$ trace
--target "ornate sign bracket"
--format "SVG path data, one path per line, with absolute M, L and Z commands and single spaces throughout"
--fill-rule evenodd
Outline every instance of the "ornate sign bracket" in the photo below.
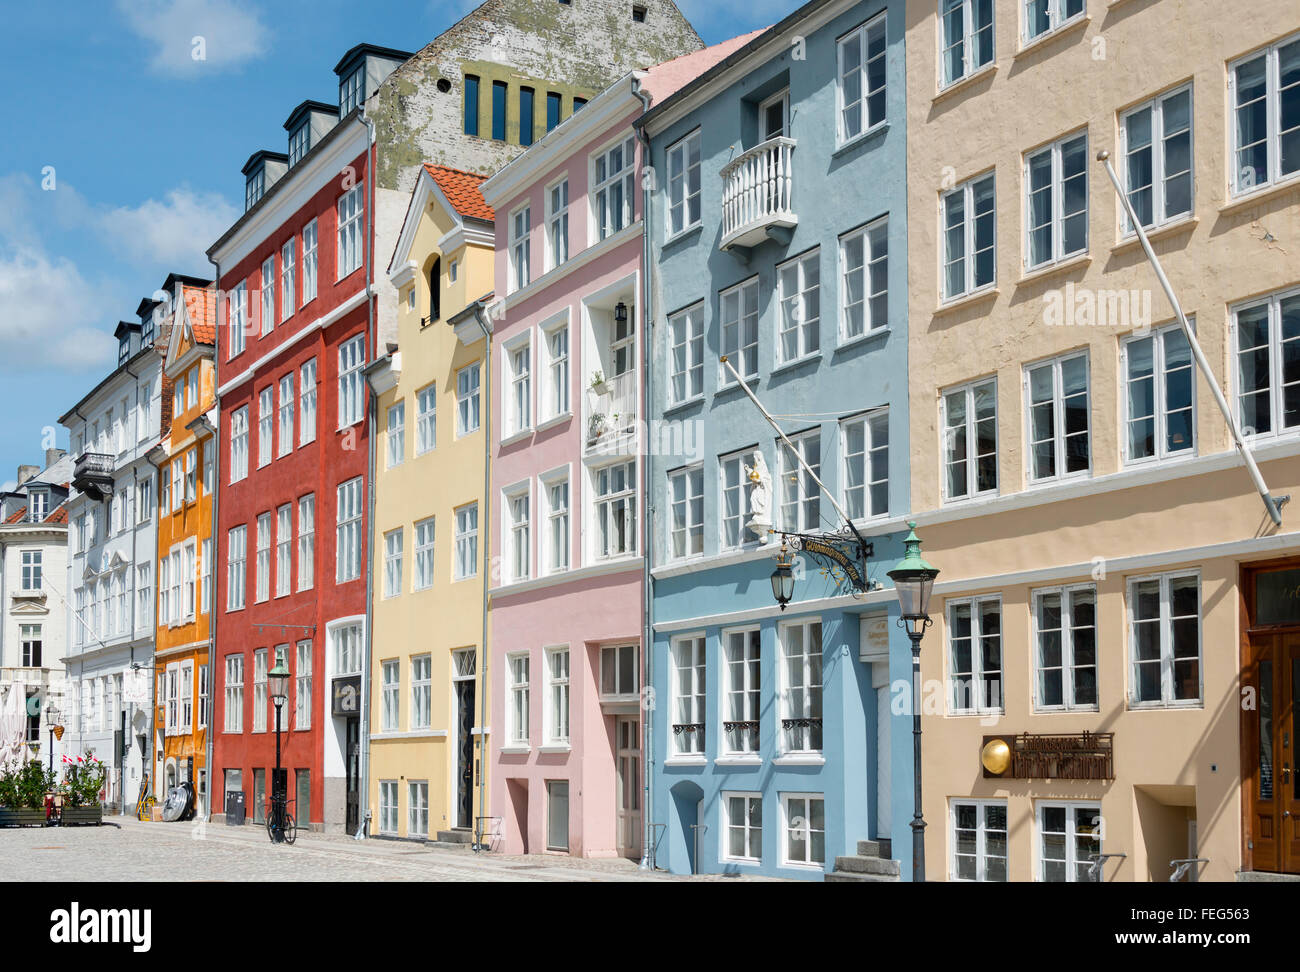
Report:
M 814 534 L 773 531 L 790 549 L 808 554 L 822 566 L 823 571 L 833 578 L 841 588 L 846 588 L 855 597 L 861 597 L 874 587 L 867 575 L 867 562 L 873 554 L 873 545 L 865 541 L 851 525 L 852 536 L 832 533 Z

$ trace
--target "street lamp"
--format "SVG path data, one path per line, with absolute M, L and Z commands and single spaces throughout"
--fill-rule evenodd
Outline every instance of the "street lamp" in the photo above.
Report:
M 924 630 L 932 623 L 928 611 L 934 581 L 939 571 L 923 559 L 920 552 L 921 542 L 915 531 L 916 522 L 909 522 L 909 533 L 905 540 L 905 556 L 888 574 L 894 584 L 900 607 L 900 623 L 905 629 L 911 642 L 912 655 L 914 764 L 914 813 L 911 825 L 913 836 L 913 882 L 924 882 L 924 822 L 922 812 L 922 796 L 920 650 Z
M 282 707 L 286 700 L 288 684 L 291 674 L 285 663 L 284 657 L 277 652 L 277 661 L 275 666 L 267 672 L 269 690 L 275 706 L 276 760 L 272 784 L 272 811 L 274 819 L 273 835 L 277 842 L 283 841 L 284 815 L 284 804 L 287 797 L 287 785 L 281 765 L 281 723 Z
M 59 719 L 60 713 L 59 709 L 52 703 L 46 708 L 46 717 L 48 729 L 50 736 L 49 759 L 49 770 L 53 773 L 53 763 L 54 747 L 56 736 L 56 729 L 61 729 L 57 724 Z M 57 735 L 61 737 L 61 730 Z
M 771 576 L 772 593 L 783 611 L 792 598 L 794 585 L 793 564 L 793 556 L 790 552 L 787 544 L 783 538 L 781 549 L 777 559 L 776 568 Z

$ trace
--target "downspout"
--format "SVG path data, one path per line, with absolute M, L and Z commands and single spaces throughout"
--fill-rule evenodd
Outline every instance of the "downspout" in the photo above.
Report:
M 218 603 L 217 590 L 217 562 L 220 484 L 222 472 L 220 460 L 220 406 L 218 394 L 218 366 L 220 351 L 219 337 L 214 342 L 213 365 L 213 408 L 218 419 L 212 427 L 210 440 L 213 450 L 213 478 L 211 496 L 211 542 L 212 562 L 209 566 L 210 576 L 208 689 L 209 693 L 208 724 L 205 728 L 205 769 L 207 773 L 206 821 L 210 822 L 213 814 L 213 797 L 216 781 L 214 765 L 215 705 L 216 690 L 215 677 L 217 646 Z M 216 336 L 221 332 L 221 272 L 219 262 L 208 257 L 214 269 Z
M 155 537 L 155 550 L 154 559 L 151 569 L 153 596 L 153 610 L 155 637 L 159 612 L 160 589 L 158 565 L 159 559 Z M 148 743 L 154 743 L 156 730 L 155 724 L 158 701 L 157 697 L 152 697 L 152 702 L 148 711 L 150 712 L 147 736 Z M 156 668 L 156 650 L 155 652 L 155 663 L 149 668 L 148 681 L 149 689 L 151 693 L 156 691 L 158 676 Z M 161 781 L 155 776 L 152 782 L 156 791 L 165 799 L 167 794 L 159 788 Z M 154 469 L 161 471 L 160 467 L 146 453 L 145 457 Z M 151 497 L 156 506 L 161 496 L 151 489 Z M 156 765 L 161 754 L 155 751 L 153 761 Z M 152 517 L 155 522 L 161 518 L 161 513 L 157 513 Z M 145 768 L 144 754 L 142 751 L 142 774 Z M 160 382 L 160 423 L 161 421 L 161 380 Z M 172 489 L 176 488 L 173 482 Z
M 642 149 L 642 219 L 643 223 L 642 268 L 642 401 L 640 428 L 644 436 L 642 446 L 643 576 L 643 615 L 642 654 L 646 686 L 650 691 L 644 695 L 643 746 L 643 852 L 639 867 L 649 870 L 653 829 L 653 790 L 651 784 L 654 763 L 653 732 L 654 722 L 652 602 L 651 560 L 654 534 L 650 527 L 653 517 L 650 490 L 652 453 L 649 428 L 651 368 L 650 333 L 652 319 L 651 256 L 650 250 L 652 201 L 650 183 L 644 176 L 651 159 L 650 139 L 642 126 L 637 129 Z M 641 87 L 639 73 L 634 73 L 631 84 L 633 92 L 642 103 L 644 113 L 650 111 L 651 95 Z
M 480 710 L 478 741 L 479 763 L 477 776 L 479 788 L 479 811 L 474 822 L 476 849 L 483 849 L 482 821 L 486 814 L 486 782 L 489 754 L 486 745 L 489 658 L 488 639 L 490 576 L 485 569 L 482 585 L 481 653 L 482 663 L 479 676 L 480 688 L 479 696 Z M 485 568 L 490 547 L 491 500 L 490 495 L 491 484 L 492 400 L 491 378 L 493 371 L 491 356 L 491 328 L 484 316 L 484 308 L 481 299 L 475 309 L 475 317 L 484 335 L 485 342 L 484 363 L 484 401 L 488 402 L 486 427 L 481 426 L 484 436 L 484 478 L 482 514 L 480 518 L 482 538 L 481 549 L 484 555 Z
M 374 540 L 376 495 L 375 484 L 378 397 L 368 388 L 368 429 L 369 433 L 366 488 L 367 543 L 365 553 L 366 600 L 365 611 L 366 653 L 361 675 L 361 694 L 358 829 L 353 838 L 361 840 L 368 836 L 369 808 L 369 769 L 371 664 L 373 653 Z M 374 274 L 374 220 L 376 177 L 376 127 L 362 102 L 360 117 L 368 130 L 366 179 L 369 195 L 366 211 L 366 286 L 370 358 L 378 361 L 378 338 L 375 313 Z
M 119 767 L 121 816 L 127 813 L 126 803 L 126 768 L 127 764 L 126 747 L 126 725 L 123 729 L 124 738 L 121 763 Z M 134 663 L 134 658 L 136 623 L 136 605 L 137 597 L 131 597 L 130 614 L 131 619 L 129 657 L 130 661 L 127 671 L 131 671 Z M 131 524 L 132 542 L 131 571 L 136 571 L 138 523 Z M 132 461 L 132 495 L 137 495 L 138 473 L 138 461 Z M 139 376 L 123 366 L 122 370 L 132 377 L 134 382 L 138 382 Z M 139 445 L 139 438 L 138 433 L 133 449 L 138 451 Z M 106 536 L 111 527 L 106 521 Z M 132 582 L 132 591 L 134 594 L 134 582 L 135 578 L 131 578 Z M 134 704 L 131 705 L 132 719 L 134 714 Z M 126 672 L 123 672 L 123 678 L 125 686 Z M 145 765 L 142 757 L 142 772 Z M 157 711 L 152 706 L 151 712 Z M 151 727 L 150 738 L 152 738 L 152 725 Z M 161 400 L 160 402 L 160 417 L 161 415 Z M 155 556 L 156 554 L 156 541 L 155 543 Z M 155 619 L 157 615 L 155 606 Z M 125 578 L 123 585 L 125 589 Z

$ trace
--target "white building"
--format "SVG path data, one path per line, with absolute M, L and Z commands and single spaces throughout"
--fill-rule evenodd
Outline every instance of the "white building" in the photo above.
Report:
M 21 692 L 26 716 L 22 748 L 6 749 L 14 740 L 0 739 L 0 750 L 45 761 L 53 744 L 56 767 L 65 751 L 68 736 L 61 742 L 53 738 L 50 727 L 66 722 L 63 657 L 66 645 L 67 502 L 73 462 L 62 450 L 52 449 L 46 452 L 46 468 L 19 466 L 15 490 L 0 493 L 0 706 L 6 704 L 9 691 Z

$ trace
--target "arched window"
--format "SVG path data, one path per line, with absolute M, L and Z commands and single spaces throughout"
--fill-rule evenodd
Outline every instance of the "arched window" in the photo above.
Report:
M 429 273 L 430 299 L 430 309 L 429 322 L 440 320 L 440 284 L 441 272 L 440 257 L 435 257 Z

